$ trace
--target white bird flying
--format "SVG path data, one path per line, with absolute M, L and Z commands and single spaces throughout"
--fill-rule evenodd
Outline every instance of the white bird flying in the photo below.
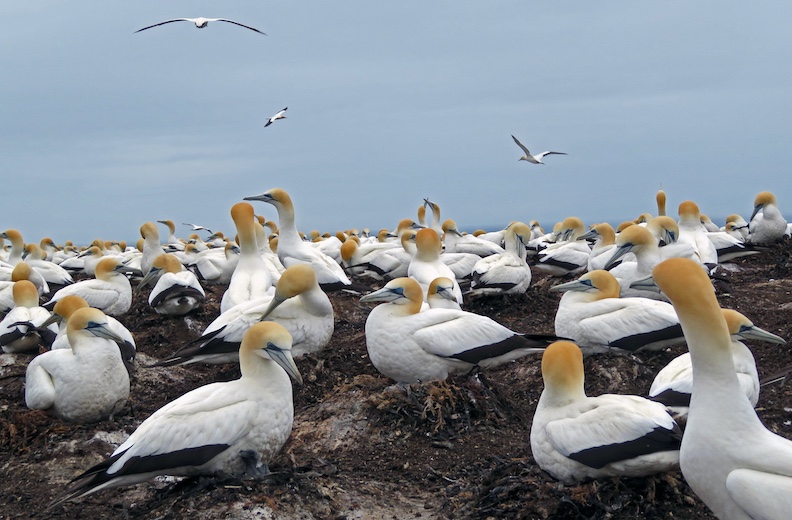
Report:
M 525 155 L 518 160 L 524 160 L 530 162 L 534 164 L 543 164 L 542 159 L 547 155 L 551 155 L 555 154 L 562 155 L 568 155 L 562 152 L 549 151 L 545 151 L 536 155 L 532 155 L 526 147 L 512 134 L 513 141 L 524 151 Z
M 207 18 L 199 17 L 197 18 L 181 18 L 173 19 L 147 26 L 134 32 L 136 33 L 155 27 L 175 22 L 185 21 L 194 23 L 197 28 L 201 29 L 207 27 L 208 23 L 216 21 L 230 23 L 256 32 L 263 35 L 267 34 L 255 28 L 229 19 L 219 18 Z
M 285 113 L 288 108 L 289 107 L 286 107 L 268 119 L 266 124 L 263 126 L 267 127 L 276 121 L 280 119 L 284 119 L 286 118 Z

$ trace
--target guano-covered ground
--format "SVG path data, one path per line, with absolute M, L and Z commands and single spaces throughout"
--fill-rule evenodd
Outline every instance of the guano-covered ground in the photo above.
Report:
M 25 407 L 23 397 L 24 369 L 31 356 L 0 355 L 0 518 L 297 518 L 301 519 L 480 518 L 713 518 L 677 471 L 648 478 L 612 478 L 569 486 L 556 482 L 533 462 L 529 444 L 532 415 L 542 389 L 539 357 L 528 357 L 481 374 L 403 388 L 378 374 L 367 358 L 363 325 L 371 307 L 358 302 L 359 297 L 345 293 L 331 294 L 336 315 L 334 339 L 322 353 L 297 361 L 306 383 L 294 388 L 295 422 L 291 439 L 270 466 L 274 473 L 264 480 L 178 479 L 161 477 L 139 485 L 103 491 L 44 512 L 47 504 L 73 477 L 105 458 L 151 413 L 178 396 L 206 383 L 238 378 L 238 367 L 193 365 L 166 369 L 145 367 L 196 337 L 218 313 L 221 288 L 211 287 L 203 309 L 185 318 L 161 317 L 149 309 L 143 296 L 135 296 L 132 311 L 120 318 L 136 336 L 139 354 L 128 406 L 112 420 L 89 425 L 72 425 Z M 768 253 L 734 261 L 715 285 L 722 305 L 742 311 L 760 327 L 792 340 L 792 246 L 788 240 Z M 618 393 L 645 395 L 656 372 L 683 350 L 685 346 L 632 356 L 601 355 L 585 358 L 587 394 Z M 490 316 L 517 331 L 551 333 L 559 296 L 547 290 L 559 281 L 534 273 L 534 281 L 527 294 L 515 297 L 476 300 L 465 309 Z M 792 439 L 792 385 L 775 384 L 763 387 L 757 412 L 769 429 Z M 762 377 L 792 363 L 791 347 L 750 343 Z

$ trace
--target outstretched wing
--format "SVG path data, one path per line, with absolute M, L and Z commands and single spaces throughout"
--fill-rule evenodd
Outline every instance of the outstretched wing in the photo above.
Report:
M 175 22 L 182 21 L 190 21 L 189 19 L 185 18 L 177 18 L 179 19 L 175 19 L 169 20 L 148 26 L 140 29 L 134 32 L 136 33 L 155 27 Z
M 245 25 L 235 21 L 229 19 L 225 19 L 219 18 L 212 21 L 218 21 L 230 23 L 243 27 L 256 32 L 263 35 L 267 35 L 266 34 L 253 27 Z

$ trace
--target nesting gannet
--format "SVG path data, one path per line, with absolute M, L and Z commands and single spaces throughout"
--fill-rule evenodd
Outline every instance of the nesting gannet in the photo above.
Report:
M 607 223 L 601 223 L 592 226 L 589 230 L 578 238 L 578 240 L 592 240 L 594 241 L 587 264 L 587 271 L 591 271 L 605 268 L 616 247 L 615 242 L 615 232 L 611 225 Z
M 637 477 L 676 469 L 679 464 L 679 448 L 683 433 L 665 406 L 638 396 L 609 394 L 587 398 L 584 388 L 584 369 L 582 351 L 572 342 L 560 341 L 548 346 L 542 358 L 542 373 L 544 385 L 531 426 L 530 442 L 533 456 L 539 466 L 557 479 L 569 484 L 583 479 L 619 476 Z
M 37 351 L 39 346 L 50 346 L 54 340 L 57 333 L 57 327 L 45 324 L 49 317 L 49 312 L 39 305 L 39 297 L 36 287 L 28 280 L 15 281 L 12 289 L 15 305 L 0 322 L 0 346 L 4 352 L 9 353 Z
M 293 405 L 290 377 L 301 383 L 301 377 L 290 353 L 292 340 L 288 332 L 277 323 L 256 323 L 244 336 L 240 350 L 241 377 L 234 381 L 213 383 L 194 390 L 165 405 L 144 421 L 108 459 L 75 478 L 68 489 L 56 498 L 51 506 L 107 488 L 139 483 L 158 475 L 188 476 L 192 475 L 263 476 L 269 472 L 268 464 L 292 433 Z
M 295 225 L 295 213 L 293 204 L 287 192 L 277 187 L 262 194 L 245 198 L 244 200 L 256 200 L 272 204 L 278 212 L 280 234 L 278 236 L 277 254 L 285 268 L 298 263 L 309 263 L 316 273 L 318 282 L 324 290 L 336 290 L 352 284 L 339 264 L 327 256 L 301 240 Z
M 523 151 L 526 154 L 520 158 L 520 161 L 524 160 L 534 164 L 545 164 L 541 161 L 545 156 L 550 155 L 556 154 L 561 155 L 568 155 L 562 152 L 549 151 L 545 151 L 536 155 L 532 155 L 526 147 L 513 135 L 512 136 L 514 141 Z
M 585 227 L 582 221 L 576 217 L 568 217 L 561 223 L 561 238 L 555 244 L 549 245 L 538 253 L 535 268 L 556 277 L 578 274 L 586 270 L 591 253 L 591 249 L 586 241 L 580 241 L 576 239 L 585 234 Z
M 773 193 L 766 191 L 758 194 L 755 198 L 754 203 L 754 208 L 749 223 L 749 231 L 748 242 L 755 244 L 771 244 L 781 239 L 787 233 L 787 223 L 778 208 L 776 198 Z
M 653 277 L 657 285 L 671 300 L 679 316 L 691 356 L 693 375 L 693 391 L 680 453 L 680 467 L 686 481 L 697 495 L 719 518 L 738 519 L 787 519 L 792 509 L 792 442 L 767 430 L 760 420 L 742 388 L 736 373 L 732 353 L 732 343 L 727 325 L 706 273 L 688 259 L 670 259 L 654 267 Z
M 164 254 L 155 258 L 149 271 L 137 288 L 141 288 L 150 283 L 154 285 L 148 299 L 149 305 L 159 314 L 179 316 L 185 315 L 195 309 L 204 301 L 205 293 L 194 273 L 184 269 L 177 257 L 172 254 Z
M 721 230 L 731 234 L 736 238 L 742 240 L 743 242 L 747 241 L 749 234 L 749 224 L 743 217 L 738 214 L 730 214 L 726 219 L 724 228 Z M 733 225 L 729 226 L 730 222 Z
M 33 278 L 34 273 L 31 267 L 25 262 L 19 262 L 12 270 L 11 275 L 11 279 L 7 281 L 0 281 L 0 314 L 5 314 L 15 306 L 13 294 L 13 287 L 16 282 L 22 280 L 30 280 L 36 286 L 38 295 L 43 294 L 43 286 L 36 284 Z M 46 283 L 42 278 L 38 278 L 39 283 Z
M 188 244 L 185 249 L 186 254 L 192 252 L 195 256 L 186 264 L 190 267 L 194 268 L 199 279 L 212 284 L 227 284 L 229 283 L 238 263 L 240 255 L 240 249 L 235 243 L 229 242 L 221 249 L 216 248 L 201 252 L 197 252 L 193 244 Z
M 131 271 L 116 258 L 103 258 L 96 266 L 96 278 L 82 281 L 67 286 L 57 291 L 45 307 L 50 308 L 60 299 L 68 295 L 77 295 L 83 298 L 92 307 L 99 309 L 104 313 L 117 316 L 126 313 L 131 306 L 132 292 L 130 282 L 123 273 Z
M 595 270 L 585 274 L 577 280 L 554 286 L 550 290 L 556 292 L 565 292 L 561 299 L 555 319 L 555 332 L 557 336 L 573 339 L 578 345 L 594 352 L 615 348 L 631 351 L 654 350 L 685 341 L 674 309 L 669 303 L 645 298 L 619 298 L 619 283 L 609 271 Z
M 435 309 L 447 309 L 462 310 L 454 295 L 454 281 L 445 277 L 439 277 L 431 282 L 427 291 L 426 301 L 430 308 Z
M 758 340 L 781 344 L 786 344 L 785 340 L 754 325 L 747 317 L 736 311 L 729 309 L 722 309 L 732 339 L 731 344 L 732 356 L 740 385 L 754 408 L 758 402 L 760 387 L 755 359 L 749 348 L 738 340 Z M 685 353 L 674 359 L 659 372 L 652 383 L 649 393 L 651 399 L 664 404 L 680 415 L 686 415 L 693 386 L 693 380 L 690 353 Z
M 620 296 L 625 297 L 640 297 L 661 300 L 665 300 L 664 296 L 655 291 L 632 287 L 632 283 L 649 275 L 654 267 L 664 259 L 660 248 L 654 235 L 646 227 L 630 226 L 620 233 L 615 240 L 615 248 L 604 267 L 617 279 L 620 286 Z M 636 262 L 624 262 L 616 264 L 631 252 L 636 258 Z
M 254 323 L 265 320 L 277 322 L 284 326 L 293 337 L 292 353 L 295 358 L 321 350 L 329 341 L 334 329 L 333 308 L 327 296 L 318 285 L 314 271 L 307 264 L 297 264 L 286 269 L 277 284 L 274 292 L 268 296 L 238 305 L 223 313 L 208 326 L 201 337 L 169 358 L 157 363 L 158 366 L 182 365 L 197 362 L 216 364 L 232 362 L 238 359 L 239 346 L 244 334 Z
M 53 308 L 51 317 L 47 320 L 46 324 L 60 322 L 57 335 L 51 346 L 52 350 L 71 348 L 67 334 L 67 330 L 68 320 L 76 310 L 89 307 L 88 303 L 82 298 L 76 295 L 68 295 L 58 301 Z M 128 329 L 116 319 L 111 316 L 107 316 L 108 324 L 109 329 L 123 341 L 118 344 L 122 358 L 127 367 L 132 367 L 136 353 L 136 344 L 132 335 Z
M 500 246 L 489 241 L 481 239 L 471 235 L 462 235 L 459 231 L 456 223 L 453 219 L 448 219 L 442 223 L 443 238 L 446 253 L 467 253 L 476 255 L 483 258 L 495 254 L 502 254 L 505 250 Z
M 415 235 L 415 241 L 416 251 L 408 267 L 408 277 L 415 279 L 420 285 L 424 294 L 433 280 L 438 277 L 446 277 L 453 280 L 455 284 L 454 293 L 460 306 L 463 301 L 462 292 L 452 270 L 440 260 L 442 244 L 436 232 L 429 227 L 418 231 Z
M 424 297 L 420 284 L 411 278 L 397 278 L 380 289 L 361 298 L 361 302 L 386 302 L 373 309 L 367 319 L 365 329 L 367 350 L 372 363 L 380 373 L 399 382 L 409 383 L 445 379 L 451 374 L 470 372 L 476 365 L 487 369 L 528 354 L 542 352 L 548 343 L 548 337 L 529 336 L 516 333 L 487 317 L 459 310 L 429 308 L 421 310 Z
M 383 253 L 389 250 L 400 248 L 400 244 L 389 242 L 377 242 L 360 245 L 358 237 L 348 237 L 339 250 L 341 255 L 342 263 L 349 273 L 356 275 L 365 275 L 379 280 L 383 280 L 383 272 L 381 268 L 376 267 L 377 257 Z
M 63 285 L 74 283 L 74 280 L 67 270 L 51 261 L 45 259 L 46 255 L 37 244 L 32 243 L 25 246 L 28 254 L 24 261 L 29 264 L 32 268 L 40 274 L 48 284 Z
M 18 230 L 13 229 L 9 229 L 4 232 L 0 233 L 0 239 L 8 239 L 11 243 L 11 251 L 10 249 L 7 263 L 9 264 L 4 271 L 2 279 L 8 280 L 12 279 L 12 271 L 17 264 L 23 261 L 23 256 L 25 249 L 25 244 L 22 235 Z M 36 269 L 32 269 L 28 277 L 40 290 L 40 294 L 46 294 L 50 292 L 48 284 L 42 275 Z
M 516 222 L 509 225 L 504 235 L 504 253 L 489 256 L 478 261 L 473 268 L 472 273 L 471 294 L 501 294 L 524 293 L 529 287 L 532 277 L 530 268 L 526 261 L 527 252 L 524 245 L 530 240 L 531 231 L 529 227 L 521 222 Z
M 255 218 L 253 206 L 245 201 L 233 205 L 231 209 L 231 215 L 236 227 L 240 250 L 239 260 L 230 281 L 229 285 L 222 298 L 220 309 L 221 313 L 241 303 L 262 297 L 272 288 L 272 279 L 262 257 L 259 252 L 254 224 Z
M 25 399 L 28 408 L 49 410 L 56 416 L 70 422 L 93 422 L 105 419 L 117 412 L 124 406 L 129 393 L 129 378 L 116 342 L 122 342 L 121 338 L 110 330 L 106 315 L 97 309 L 83 308 L 74 312 L 68 320 L 67 335 L 72 349 L 60 349 L 43 353 L 31 360 L 26 372 Z
M 192 22 L 197 28 L 201 29 L 207 27 L 210 22 L 224 22 L 233 24 L 256 32 L 263 35 L 267 34 L 255 28 L 229 19 L 221 18 L 209 18 L 200 17 L 196 18 L 181 18 L 173 19 L 147 26 L 134 32 L 136 33 L 155 27 L 167 24 L 182 21 Z
M 678 242 L 690 244 L 693 249 L 700 262 L 710 269 L 714 268 L 718 262 L 718 256 L 717 251 L 714 245 L 709 239 L 706 231 L 700 220 L 700 212 L 698 207 L 693 201 L 683 201 L 678 208 L 679 218 L 678 224 L 679 228 L 679 233 Z
M 286 118 L 285 113 L 287 111 L 288 107 L 286 107 L 278 112 L 267 120 L 267 123 L 263 126 L 267 127 L 276 121 L 280 119 L 284 119 Z

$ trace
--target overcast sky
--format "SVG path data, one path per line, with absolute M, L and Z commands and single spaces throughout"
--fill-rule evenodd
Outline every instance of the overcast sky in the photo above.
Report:
M 234 234 L 229 208 L 244 197 L 278 186 L 292 194 L 300 230 L 394 227 L 400 218 L 413 217 L 424 196 L 440 204 L 443 214 L 466 229 L 503 227 L 511 220 L 539 220 L 546 229 L 565 216 L 578 215 L 588 224 L 600 221 L 620 222 L 646 211 L 656 213 L 654 195 L 662 183 L 673 216 L 680 201 L 692 198 L 713 219 L 737 212 L 748 218 L 757 192 L 773 190 L 783 213 L 792 206 L 790 171 L 792 123 L 792 3 L 581 1 L 551 2 L 369 1 L 151 1 L 41 1 L 0 3 L 0 165 L 5 183 L 0 229 L 18 228 L 28 242 L 50 235 L 56 240 L 137 239 L 141 223 L 163 219 L 196 223 Z M 219 21 L 199 30 L 184 21 L 134 34 L 135 30 L 173 17 L 225 17 L 259 28 L 268 37 Z M 570 154 L 546 157 L 546 165 L 526 164 L 509 134 L 514 134 L 534 153 L 552 149 Z M 287 118 L 264 129 L 265 119 L 288 105 Z M 257 212 L 276 219 L 274 207 L 254 202 Z

